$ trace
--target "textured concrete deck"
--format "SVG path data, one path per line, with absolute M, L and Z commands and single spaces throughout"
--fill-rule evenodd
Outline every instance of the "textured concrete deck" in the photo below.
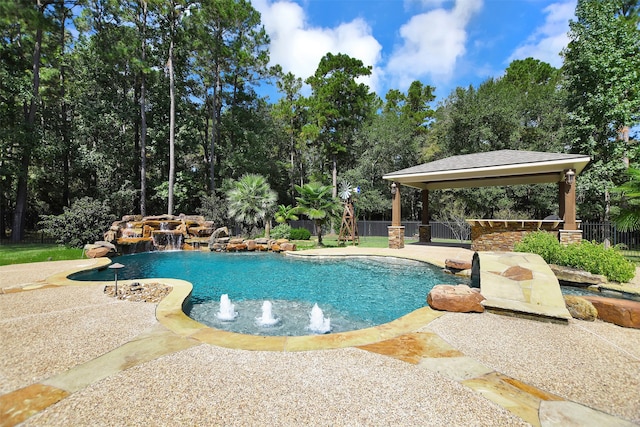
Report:
M 415 412 L 427 398 L 431 405 L 428 412 L 402 424 L 462 425 L 478 423 L 485 425 L 557 425 L 570 426 L 633 425 L 637 394 L 628 395 L 627 408 L 604 409 L 607 405 L 585 405 L 580 398 L 533 385 L 497 370 L 492 362 L 485 362 L 465 354 L 489 339 L 476 336 L 481 331 L 469 326 L 469 319 L 492 319 L 490 314 L 470 315 L 448 314 L 446 319 L 462 319 L 463 331 L 479 341 L 463 352 L 443 339 L 455 340 L 453 330 L 438 322 L 443 314 L 426 307 L 387 325 L 344 334 L 302 337 L 254 337 L 218 331 L 195 322 L 182 313 L 181 307 L 190 290 L 189 283 L 172 279 L 160 279 L 175 288 L 157 307 L 155 315 L 159 322 L 99 356 L 59 371 L 54 371 L 37 382 L 24 381 L 24 386 L 0 395 L 0 425 L 7 426 L 26 420 L 33 425 L 90 425 L 94 423 L 119 424 L 122 414 L 127 414 L 126 423 L 152 416 L 160 425 L 169 425 L 179 419 L 191 424 L 212 422 L 205 414 L 213 404 L 204 406 L 174 394 L 175 380 L 190 384 L 204 376 L 200 354 L 211 352 L 206 344 L 212 344 L 216 364 L 226 365 L 233 360 L 250 360 L 259 367 L 255 375 L 278 373 L 262 380 L 272 389 L 280 389 L 283 384 L 297 391 L 295 416 L 285 404 L 282 413 L 272 410 L 255 415 L 249 408 L 260 405 L 268 395 L 233 395 L 233 389 L 211 385 L 204 395 L 208 401 L 219 392 L 232 396 L 226 414 L 240 418 L 217 419 L 232 425 L 248 424 L 269 418 L 283 424 L 296 424 L 294 420 L 315 421 L 320 424 L 350 423 L 350 411 L 375 411 L 383 406 L 387 414 L 380 413 L 366 424 L 399 423 L 407 409 Z M 31 308 L 42 314 L 51 311 L 73 322 L 78 314 L 72 308 L 77 302 L 61 291 L 76 283 L 66 279 L 67 271 L 43 279 L 36 276 L 50 271 L 48 264 L 11 266 L 13 272 L 24 267 L 24 275 L 17 274 L 12 283 L 3 279 L 1 287 L 10 292 L 0 296 L 0 311 L 4 320 L 3 330 L 20 329 L 27 320 L 38 331 L 52 330 L 46 316 L 7 312 L 11 298 L 45 291 L 54 303 Z M 392 256 L 420 260 L 443 266 L 445 259 L 471 257 L 472 253 L 463 249 L 411 245 L 402 250 L 356 248 L 351 247 L 298 253 L 302 256 Z M 339 394 L 343 384 L 353 384 L 348 401 L 331 399 L 300 419 L 302 408 L 314 408 L 313 401 L 325 401 L 316 393 L 307 394 L 316 379 L 330 382 L 332 392 Z M 408 369 L 397 365 L 381 379 L 371 371 L 366 378 L 352 375 L 372 364 L 377 366 L 378 360 L 353 351 L 353 347 L 374 354 L 399 360 L 415 368 Z M 387 389 L 384 398 L 367 398 L 367 390 L 375 384 L 392 384 L 396 375 L 403 379 L 402 396 L 389 400 Z M 622 393 L 637 389 L 637 364 L 640 358 L 632 351 L 621 361 L 629 372 L 617 381 L 632 381 L 621 385 Z M 139 394 L 155 404 L 152 414 L 144 407 L 108 405 L 125 397 L 129 400 Z M 468 395 L 464 405 L 451 407 L 450 390 L 463 394 L 467 390 L 495 405 L 487 405 Z M 341 372 L 338 365 L 322 370 L 322 376 L 310 378 L 306 368 L 310 363 L 328 367 L 330 359 L 351 368 Z M 184 418 L 184 412 L 167 412 L 165 408 L 175 404 L 197 409 L 195 418 Z M 79 336 L 61 335 L 82 351 L 92 344 Z M 306 350 L 329 348 L 344 350 L 320 350 L 313 360 L 285 355 L 304 354 Z M 536 355 L 531 351 L 526 357 L 527 372 L 537 372 Z M 442 402 L 435 395 L 428 398 L 425 380 L 438 388 Z M 538 328 L 548 328 L 539 322 L 519 323 L 532 333 Z M 28 354 L 31 342 L 17 335 L 12 342 L 24 346 Z M 99 399 L 100 405 L 80 403 L 74 396 Z M 618 343 L 632 343 L 640 338 L 635 330 Z M 612 364 L 615 347 L 607 347 L 607 366 Z M 131 384 L 145 384 L 149 377 L 151 386 L 142 392 Z M 228 368 L 231 377 L 250 366 Z M 277 350 L 282 357 L 271 358 L 262 350 Z M 117 381 L 111 395 L 103 389 L 111 381 Z M 546 343 L 538 340 L 536 351 L 545 353 Z M 215 349 L 221 347 L 236 349 L 232 355 Z M 495 347 L 491 352 L 501 356 L 506 347 Z M 28 360 L 11 359 L 5 367 L 21 363 Z M 88 417 L 82 422 L 72 416 L 79 412 Z M 108 312 L 115 303 L 108 303 L 100 312 Z M 420 385 L 411 383 L 410 378 L 422 378 Z M 162 367 L 157 373 L 150 373 L 154 364 Z M 427 421 L 429 414 L 447 414 Z M 114 301 L 103 295 L 96 296 L 101 301 Z M 223 377 L 215 381 L 230 384 L 230 380 Z M 420 372 L 429 372 L 430 380 L 425 379 Z M 118 383 L 130 375 L 132 382 Z M 114 305 L 126 309 L 126 301 Z M 238 349 L 257 350 L 248 353 Z M 439 377 L 451 383 L 440 383 Z M 612 394 L 606 387 L 603 393 Z

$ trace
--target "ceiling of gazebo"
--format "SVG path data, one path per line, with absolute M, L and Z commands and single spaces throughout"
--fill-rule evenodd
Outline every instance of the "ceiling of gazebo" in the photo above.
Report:
M 384 179 L 421 189 L 436 190 L 434 189 L 534 184 L 559 182 L 565 179 L 565 172 L 569 169 L 574 169 L 577 176 L 591 160 L 588 155 L 509 150 L 494 151 L 455 156 L 392 172 L 383 176 Z

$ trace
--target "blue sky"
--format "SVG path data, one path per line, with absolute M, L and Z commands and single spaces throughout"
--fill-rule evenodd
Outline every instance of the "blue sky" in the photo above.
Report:
M 500 76 L 512 60 L 533 57 L 560 68 L 562 61 L 559 53 L 567 44 L 568 21 L 574 18 L 576 0 L 250 0 L 262 16 L 262 21 L 271 38 L 271 62 L 304 79 L 313 74 L 320 60 L 327 52 L 348 54 L 373 67 L 373 74 L 364 81 L 382 97 L 390 89 L 406 90 L 413 80 L 419 80 L 425 84 L 435 86 L 438 99 L 446 98 L 456 86 L 477 85 L 487 78 Z

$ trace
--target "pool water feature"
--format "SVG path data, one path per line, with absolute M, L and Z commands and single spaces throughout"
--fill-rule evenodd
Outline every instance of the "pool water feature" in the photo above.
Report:
M 436 267 L 426 263 L 395 258 L 371 257 L 341 257 L 326 259 L 312 257 L 298 258 L 269 253 L 157 252 L 120 256 L 117 261 L 125 266 L 119 273 L 119 280 L 150 278 L 174 278 L 186 280 L 194 285 L 189 305 L 184 309 L 190 317 L 209 326 L 224 330 L 255 335 L 306 335 L 324 332 L 311 330 L 312 312 L 315 303 L 323 311 L 322 320 L 330 319 L 330 333 L 343 332 L 387 323 L 426 305 L 426 296 L 435 284 L 467 283 L 466 279 L 446 274 Z M 69 278 L 73 280 L 113 281 L 113 272 L 106 270 L 76 273 Z M 272 324 L 261 324 L 258 319 L 263 311 L 265 301 L 269 302 L 272 317 L 279 320 Z M 220 306 L 233 303 L 234 320 L 220 320 L 216 314 L 229 309 Z M 229 301 L 222 301 L 222 295 L 228 295 Z

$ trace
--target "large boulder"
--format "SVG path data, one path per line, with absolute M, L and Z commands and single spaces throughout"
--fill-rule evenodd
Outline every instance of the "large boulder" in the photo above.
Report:
M 574 268 L 552 264 L 549 265 L 549 266 L 557 278 L 561 282 L 595 285 L 602 284 L 607 282 L 606 276 L 602 275 L 596 275 L 589 272 Z
M 116 253 L 116 246 L 108 241 L 97 241 L 92 244 L 88 244 L 84 246 L 84 251 L 85 255 L 89 258 L 96 258 L 108 256 L 111 253 Z
M 598 312 L 594 305 L 585 298 L 573 295 L 565 295 L 564 298 L 567 309 L 573 318 L 583 320 L 590 321 L 594 321 L 598 316 Z
M 246 251 L 247 249 L 247 244 L 242 241 L 238 242 L 236 242 L 232 241 L 237 239 L 231 239 L 233 240 L 226 245 L 226 250 L 230 252 Z
M 432 309 L 454 312 L 484 312 L 484 306 L 480 303 L 485 299 L 480 293 L 480 289 L 472 288 L 466 285 L 437 285 L 428 293 L 427 302 Z
M 292 243 L 288 242 L 284 243 L 283 242 L 280 246 L 281 251 L 296 251 L 296 245 Z
M 257 249 L 257 245 L 255 241 L 256 240 L 247 240 L 244 242 L 247 246 L 247 250 L 250 251 L 254 251 Z
M 85 251 L 86 256 L 89 258 L 96 258 L 105 257 L 111 252 L 112 252 L 109 248 L 103 247 L 93 247 L 95 248 L 90 248 Z
M 598 312 L 598 318 L 606 322 L 613 323 L 620 326 L 632 328 L 640 329 L 640 302 L 628 300 L 595 296 L 584 296 L 583 298 L 592 303 Z
M 450 270 L 456 271 L 467 270 L 471 269 L 472 267 L 471 261 L 462 260 L 458 259 L 446 259 L 445 262 L 445 267 Z

